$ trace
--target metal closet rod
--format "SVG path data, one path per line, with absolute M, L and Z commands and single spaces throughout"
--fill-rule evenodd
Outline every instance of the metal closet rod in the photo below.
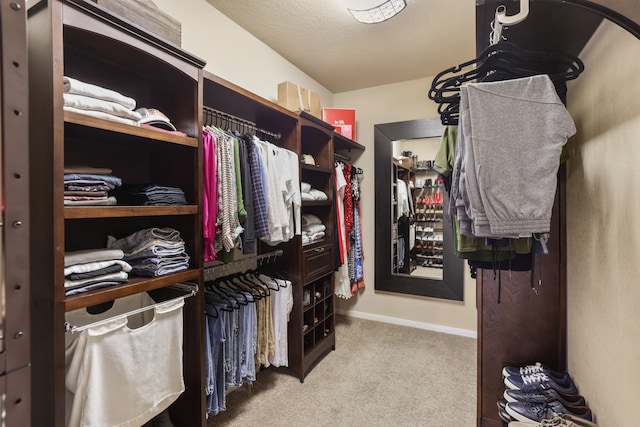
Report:
M 124 313 L 118 314 L 106 319 L 85 325 L 79 326 L 72 325 L 68 322 L 65 322 L 65 332 L 74 333 L 80 332 L 86 329 L 100 325 L 111 321 L 117 318 L 126 317 L 147 311 L 151 309 L 154 309 L 159 306 L 168 302 L 183 300 L 197 294 L 198 290 L 197 284 L 177 283 L 166 287 L 169 288 L 178 289 L 187 292 L 187 293 L 178 297 L 129 311 Z
M 255 131 L 273 138 L 277 139 L 281 139 L 281 134 L 265 130 L 256 126 L 256 124 L 246 120 L 221 112 L 210 107 L 204 106 L 203 110 L 205 117 L 205 125 L 213 125 L 213 123 L 208 123 L 207 118 L 211 116 L 245 127 L 249 128 Z
M 205 265 L 204 272 L 204 277 L 205 281 L 211 281 L 218 277 L 217 272 L 231 271 L 233 266 L 234 267 L 242 263 L 253 262 L 259 262 L 263 260 L 267 260 L 267 262 L 273 262 L 279 256 L 283 254 L 283 250 L 278 250 L 271 252 L 262 254 L 243 258 L 222 264 L 212 265 Z

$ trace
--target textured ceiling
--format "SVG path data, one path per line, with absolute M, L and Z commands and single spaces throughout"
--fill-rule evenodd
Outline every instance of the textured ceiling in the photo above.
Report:
M 222 13 L 262 41 L 329 90 L 334 93 L 399 82 L 432 76 L 445 69 L 475 57 L 475 0 L 407 0 L 407 6 L 398 16 L 379 24 L 362 24 L 355 21 L 346 8 L 348 0 L 206 0 Z

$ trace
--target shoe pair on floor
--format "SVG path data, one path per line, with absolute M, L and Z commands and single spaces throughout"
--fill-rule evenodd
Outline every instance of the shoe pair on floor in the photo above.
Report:
M 499 415 L 505 422 L 518 421 L 529 423 L 540 423 L 551 419 L 560 414 L 591 421 L 592 414 L 583 397 L 578 394 L 577 389 L 568 373 L 554 371 L 539 363 L 522 367 L 507 367 L 503 369 L 504 382 L 507 387 L 504 393 L 504 399 L 498 402 Z

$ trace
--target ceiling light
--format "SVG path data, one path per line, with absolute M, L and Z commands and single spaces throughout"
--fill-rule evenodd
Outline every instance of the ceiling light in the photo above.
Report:
M 354 9 L 348 8 L 349 11 L 356 20 L 363 23 L 379 23 L 388 20 L 400 12 L 405 8 L 406 4 L 405 0 L 387 0 L 380 3 L 381 0 L 373 0 L 373 5 L 377 4 L 378 5 L 365 9 Z

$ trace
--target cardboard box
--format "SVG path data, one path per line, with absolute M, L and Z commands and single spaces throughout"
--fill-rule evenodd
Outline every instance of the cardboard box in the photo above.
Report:
M 97 4 L 127 20 L 141 27 L 159 37 L 181 48 L 181 22 L 160 10 L 151 0 L 92 0 Z
M 334 131 L 351 140 L 356 141 L 356 128 L 355 111 L 354 109 L 336 108 L 322 108 L 322 119 L 336 128 Z
M 278 105 L 297 113 L 304 111 L 320 119 L 321 119 L 321 106 L 320 95 L 316 92 L 299 86 L 291 82 L 286 81 L 278 84 Z

